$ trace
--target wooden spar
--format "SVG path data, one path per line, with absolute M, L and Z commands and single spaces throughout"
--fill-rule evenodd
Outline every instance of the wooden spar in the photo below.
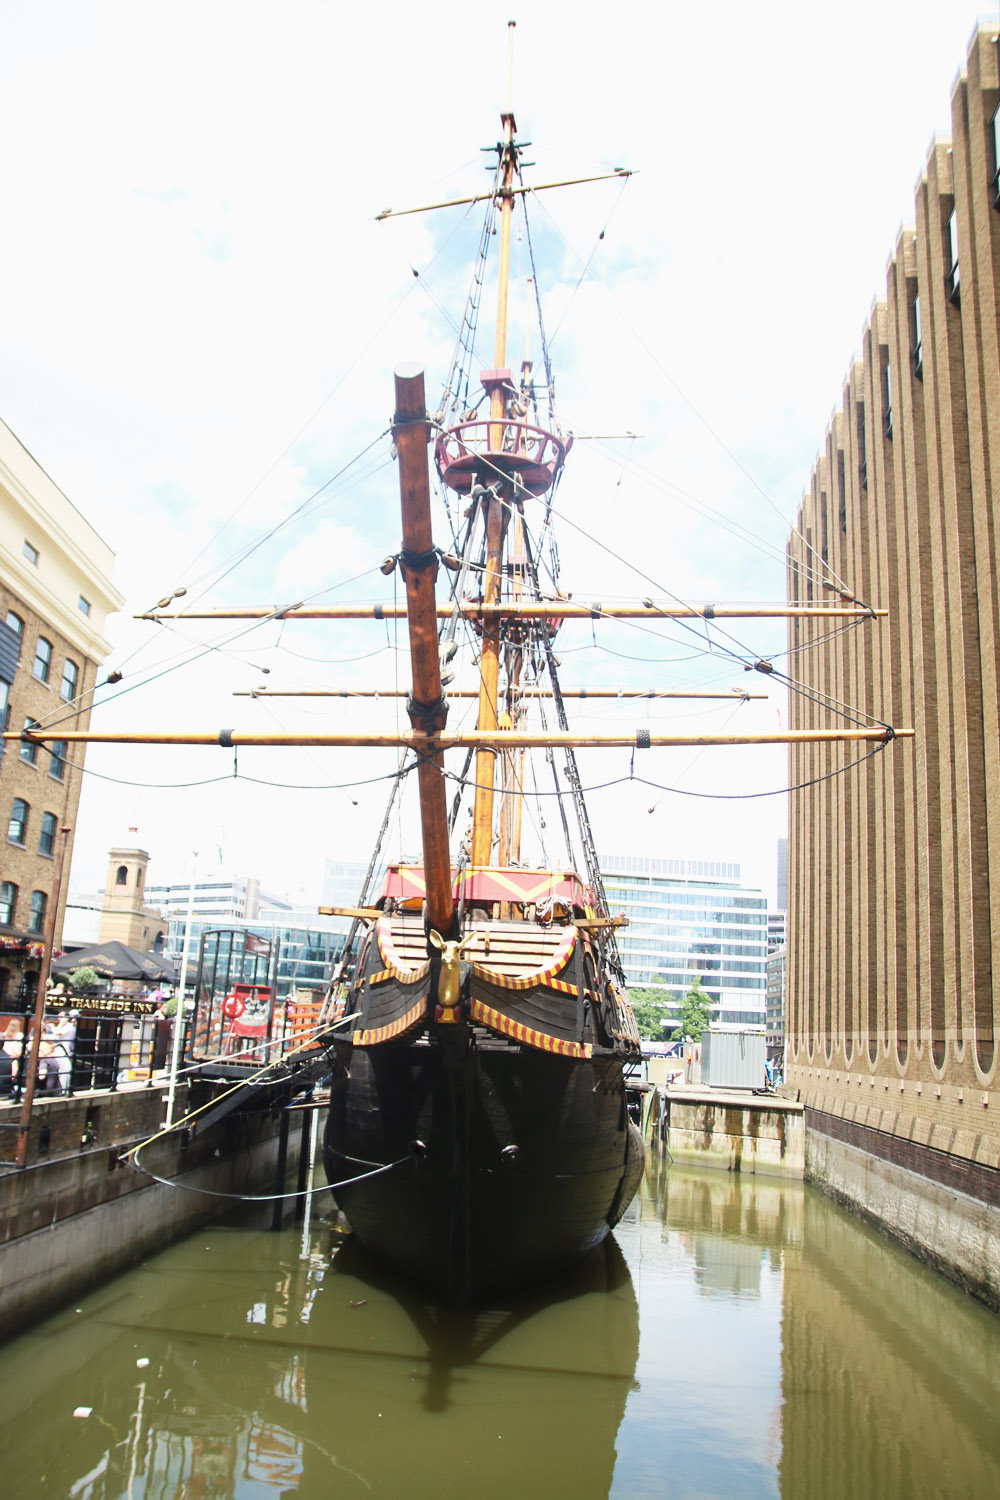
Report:
M 579 604 L 563 601 L 498 602 L 490 604 L 460 600 L 457 604 L 437 605 L 437 619 L 450 619 L 455 610 L 465 619 L 517 617 L 527 619 L 590 620 L 595 618 L 656 620 L 661 619 L 808 619 L 830 618 L 834 620 L 888 617 L 889 610 L 862 605 L 840 606 L 816 605 L 812 606 L 770 605 L 752 606 L 698 605 L 625 605 Z M 147 621 L 256 619 L 263 620 L 362 620 L 405 619 L 406 605 L 389 603 L 316 606 L 295 605 L 283 610 L 276 607 L 228 608 L 205 611 L 152 612 L 133 616 Z
M 768 701 L 767 693 L 752 693 L 736 688 L 723 692 L 610 689 L 559 689 L 562 699 L 637 700 L 681 700 Z M 390 698 L 409 697 L 407 690 L 393 688 L 347 689 L 312 689 L 288 690 L 262 688 L 254 690 L 233 691 L 232 696 L 255 698 L 275 697 L 292 698 Z M 520 697 L 526 699 L 552 699 L 552 690 L 533 686 L 519 688 Z M 448 698 L 479 698 L 479 688 L 450 688 L 447 693 Z
M 449 712 L 442 694 L 434 588 L 438 567 L 432 536 L 427 449 L 429 438 L 422 371 L 402 366 L 395 373 L 396 407 L 393 430 L 399 465 L 403 545 L 399 563 L 406 588 L 413 689 L 407 711 L 420 741 L 427 742 L 427 731 L 443 730 Z M 451 938 L 454 918 L 447 804 L 442 755 L 435 747 L 422 755 L 417 769 L 426 893 L 426 918 L 429 926 L 444 937 Z
M 69 730 L 60 725 L 47 730 L 5 731 L 0 739 L 42 744 L 55 739 L 69 743 L 145 744 L 220 746 L 224 748 L 301 746 L 339 748 L 413 748 L 428 756 L 447 749 L 575 748 L 647 747 L 645 730 L 581 734 L 558 731 L 483 730 L 445 731 L 428 737 L 420 731 L 313 733 L 218 731 L 201 732 L 167 731 L 162 732 Z M 649 747 L 672 747 L 857 742 L 883 742 L 915 736 L 912 728 L 895 729 L 879 727 L 838 730 L 808 730 L 738 734 L 671 735 L 648 731 Z
M 636 174 L 637 169 L 620 168 L 609 173 L 539 184 L 531 187 L 525 186 L 513 187 L 509 189 L 511 197 L 554 189 L 613 179 L 626 180 L 631 176 Z M 374 216 L 376 221 L 459 206 L 464 206 L 487 201 L 495 196 L 494 191 L 485 193 L 402 210 L 387 209 Z

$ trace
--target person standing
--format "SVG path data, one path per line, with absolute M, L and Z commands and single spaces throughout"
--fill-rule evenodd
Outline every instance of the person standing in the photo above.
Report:
M 24 1049 L 24 1024 L 20 1018 L 11 1017 L 3 1033 L 3 1041 L 0 1053 L 0 1092 L 10 1095 L 21 1082 L 22 1060 Z
M 72 1059 L 76 1035 L 76 1022 L 71 1013 L 60 1011 L 49 1035 L 54 1047 L 54 1057 L 58 1080 L 58 1091 L 64 1095 L 70 1091 L 72 1072 Z

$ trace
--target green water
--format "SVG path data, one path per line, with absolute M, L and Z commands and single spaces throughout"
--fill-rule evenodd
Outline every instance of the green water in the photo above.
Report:
M 1000 1321 L 815 1193 L 792 1183 L 656 1168 L 609 1246 L 555 1291 L 469 1314 L 452 1313 L 385 1281 L 326 1223 L 274 1233 L 243 1225 L 217 1225 L 168 1250 L 0 1350 L 0 1422 L 4 1495 L 99 1500 L 277 1500 L 289 1497 L 596 1500 L 600 1497 L 782 1497 L 786 1500 L 902 1500 L 1000 1496 Z

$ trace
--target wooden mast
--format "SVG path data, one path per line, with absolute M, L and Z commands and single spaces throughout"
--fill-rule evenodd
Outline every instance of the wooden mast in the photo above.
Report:
M 427 450 L 429 438 L 423 372 L 405 365 L 395 371 L 396 408 L 393 431 L 399 464 L 402 523 L 401 573 L 406 587 L 413 688 L 407 707 L 413 730 L 432 736 L 444 728 L 448 710 L 442 694 L 434 587 L 439 564 L 432 537 Z M 427 923 L 444 937 L 451 937 L 454 920 L 446 792 L 441 749 L 428 747 L 419 759 L 418 773 Z
M 500 219 L 497 306 L 493 369 L 484 373 L 484 385 L 489 393 L 491 406 L 490 451 L 503 451 L 510 376 L 504 367 L 506 356 L 507 315 L 514 172 L 516 167 L 515 121 L 509 105 L 501 118 L 504 132 L 501 152 Z M 499 477 L 488 472 L 480 476 L 487 489 L 481 501 L 484 508 L 486 544 L 484 603 L 487 607 L 498 604 L 502 576 L 504 535 L 509 512 L 510 486 Z M 471 856 L 473 866 L 488 866 L 492 850 L 494 790 L 496 757 L 492 750 L 480 749 L 475 756 L 475 790 Z M 483 731 L 495 731 L 498 724 L 498 693 L 501 620 L 498 615 L 484 620 L 481 650 L 481 679 L 477 727 Z

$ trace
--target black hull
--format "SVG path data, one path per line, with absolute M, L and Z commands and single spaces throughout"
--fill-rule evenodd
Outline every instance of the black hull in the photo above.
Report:
M 362 1245 L 400 1274 L 461 1306 L 540 1281 L 581 1258 L 601 1242 L 635 1193 L 644 1161 L 641 1137 L 629 1123 L 620 1057 L 567 1058 L 467 1034 L 461 1035 L 341 1049 L 324 1142 L 326 1171 L 339 1205 Z M 400 1163 L 392 1171 L 350 1183 L 376 1163 Z

